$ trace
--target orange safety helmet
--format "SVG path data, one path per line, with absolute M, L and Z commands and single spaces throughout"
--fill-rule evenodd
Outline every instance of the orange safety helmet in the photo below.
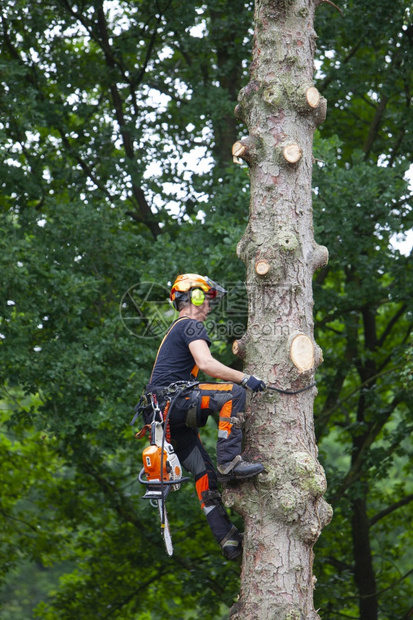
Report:
M 207 296 L 209 300 L 215 300 L 217 303 L 227 292 L 224 288 L 219 285 L 206 276 L 201 276 L 197 274 L 182 274 L 177 277 L 172 287 L 170 294 L 170 299 L 177 310 L 178 308 L 178 301 L 187 301 L 191 300 L 196 306 L 201 306 Z M 198 293 L 193 294 L 193 291 L 198 291 Z

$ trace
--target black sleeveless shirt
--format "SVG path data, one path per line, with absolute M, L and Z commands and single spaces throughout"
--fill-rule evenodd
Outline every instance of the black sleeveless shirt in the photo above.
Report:
M 181 317 L 172 324 L 160 345 L 154 365 L 151 378 L 149 383 L 152 385 L 166 386 L 177 381 L 187 381 L 191 379 L 191 372 L 195 365 L 195 361 L 189 349 L 189 344 L 194 341 L 199 340 L 205 340 L 210 347 L 211 341 L 202 322 L 197 321 L 188 317 Z

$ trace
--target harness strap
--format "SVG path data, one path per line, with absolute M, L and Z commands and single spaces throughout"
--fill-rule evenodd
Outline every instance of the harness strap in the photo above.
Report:
M 229 539 L 238 531 L 236 527 L 234 526 L 233 525 L 231 529 L 228 533 L 219 543 L 222 548 Z
M 237 455 L 232 461 L 223 465 L 217 465 L 217 468 L 220 474 L 226 475 L 229 474 L 240 461 L 242 461 L 242 457 L 241 455 Z
M 201 492 L 202 499 L 201 502 L 204 502 L 206 506 L 213 505 L 222 502 L 221 494 L 216 490 L 207 489 Z
M 152 380 L 153 374 L 159 354 L 164 343 L 167 338 L 172 330 L 177 324 L 183 320 L 186 320 L 190 318 L 185 316 L 177 319 L 168 330 L 163 339 L 158 349 L 151 375 L 149 380 L 149 384 L 150 384 Z M 192 373 L 194 370 L 193 368 Z M 196 374 L 195 377 L 196 379 Z
M 233 427 L 237 428 L 241 428 L 243 424 L 245 421 L 245 417 L 242 415 L 236 415 L 238 416 L 226 417 L 220 416 L 220 422 L 226 422 L 231 423 Z
M 171 433 L 169 420 L 169 416 L 168 414 L 171 402 L 172 401 L 168 400 L 165 406 L 165 408 L 163 414 L 164 420 L 166 420 L 165 433 L 165 438 L 168 443 L 171 443 Z
M 150 424 L 146 424 L 141 430 L 135 434 L 135 438 L 138 439 L 140 439 L 146 436 L 146 435 L 151 428 Z

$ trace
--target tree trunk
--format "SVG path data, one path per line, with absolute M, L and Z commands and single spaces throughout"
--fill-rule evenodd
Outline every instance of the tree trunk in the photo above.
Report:
M 367 514 L 366 498 L 367 492 L 367 488 L 363 487 L 363 497 L 358 498 L 353 501 L 352 530 L 354 554 L 355 578 L 356 585 L 359 592 L 359 607 L 360 617 L 364 620 L 377 620 L 378 616 L 378 608 L 377 591 L 370 542 L 369 520 Z
M 235 114 L 247 124 L 249 135 L 236 143 L 235 150 L 250 166 L 251 192 L 250 219 L 245 233 L 238 246 L 238 254 L 246 264 L 249 301 L 249 320 L 247 333 L 233 349 L 245 358 L 246 371 L 264 379 L 266 383 L 290 391 L 297 391 L 313 384 L 315 368 L 322 360 L 321 351 L 313 340 L 313 317 L 312 277 L 315 270 L 328 262 L 328 251 L 314 242 L 311 191 L 312 171 L 312 138 L 315 127 L 325 119 L 326 103 L 312 84 L 315 35 L 313 21 L 316 3 L 311 0 L 255 0 L 255 39 L 249 84 L 240 92 Z M 297 394 L 281 394 L 269 391 L 252 397 L 245 431 L 247 455 L 264 463 L 267 470 L 258 480 L 227 488 L 224 495 L 226 502 L 241 512 L 245 522 L 245 542 L 239 602 L 231 609 L 231 620 L 268 619 L 317 619 L 313 601 L 312 548 L 324 525 L 331 520 L 332 510 L 321 497 L 326 489 L 325 475 L 318 461 L 313 424 L 313 404 L 317 389 L 313 387 Z
M 354 557 L 354 578 L 359 594 L 359 607 L 360 617 L 364 620 L 378 620 L 378 601 L 373 560 L 370 543 L 370 526 L 367 511 L 368 484 L 361 478 L 357 492 L 357 496 L 352 502 L 353 513 L 351 521 Z M 363 361 L 357 357 L 356 362 L 360 378 L 360 382 L 370 389 L 374 389 L 375 379 L 377 372 L 377 365 L 373 354 L 377 346 L 377 329 L 375 312 L 366 305 L 362 310 L 365 348 L 368 353 Z M 356 473 L 362 471 L 366 451 L 371 443 L 375 432 L 374 427 L 379 423 L 379 419 L 369 420 L 369 413 L 366 395 L 362 389 L 359 398 L 357 412 L 357 421 L 360 428 L 364 428 L 366 432 L 362 433 L 356 431 L 353 437 L 352 468 Z

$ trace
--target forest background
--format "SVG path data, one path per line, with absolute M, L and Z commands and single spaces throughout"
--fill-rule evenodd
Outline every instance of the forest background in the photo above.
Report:
M 247 322 L 245 270 L 235 251 L 248 219 L 248 167 L 232 162 L 231 146 L 246 130 L 232 115 L 240 88 L 247 83 L 253 32 L 253 3 L 236 0 L 117 0 L 4 0 L 0 6 L 1 282 L 0 354 L 2 431 L 0 437 L 1 499 L 0 510 L 1 620 L 97 618 L 146 619 L 224 619 L 238 592 L 239 566 L 226 563 L 209 532 L 190 483 L 168 500 L 175 547 L 173 559 L 166 557 L 154 510 L 141 500 L 142 490 L 137 482 L 143 444 L 136 441 L 130 421 L 162 335 L 174 317 L 167 300 L 170 281 L 181 272 L 205 273 L 229 289 L 228 302 L 209 323 L 214 353 L 227 364 L 237 366 L 230 343 L 242 335 Z M 411 560 L 413 542 L 412 348 L 413 277 L 411 256 L 412 198 L 407 176 L 413 152 L 413 32 L 411 4 L 406 0 L 340 0 L 341 13 L 326 2 L 317 9 L 316 87 L 328 101 L 327 119 L 315 135 L 313 186 L 314 225 L 317 242 L 329 247 L 330 263 L 314 275 L 315 331 L 326 361 L 317 371 L 318 392 L 315 415 L 321 461 L 326 471 L 334 517 L 315 547 L 316 606 L 322 619 L 360 618 L 360 605 L 375 599 L 380 620 L 412 617 L 413 586 Z M 216 430 L 211 422 L 202 437 L 212 449 Z

